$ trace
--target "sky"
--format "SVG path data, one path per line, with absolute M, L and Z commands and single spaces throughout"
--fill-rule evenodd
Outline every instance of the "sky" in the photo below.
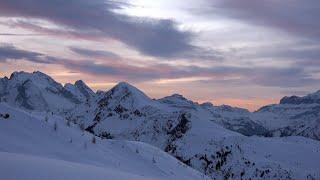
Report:
M 0 0 L 0 77 L 8 76 L 15 71 L 41 71 L 51 76 L 60 83 L 67 83 L 82 79 L 94 90 L 107 90 L 120 81 L 126 81 L 137 87 L 153 98 L 159 98 L 176 93 L 181 94 L 187 98 L 200 103 L 209 101 L 216 105 L 226 104 L 246 108 L 252 111 L 266 104 L 277 103 L 281 97 L 288 95 L 304 95 L 320 89 L 320 10 L 320 0 L 259 0 L 160 0 L 154 1 L 144 0 Z

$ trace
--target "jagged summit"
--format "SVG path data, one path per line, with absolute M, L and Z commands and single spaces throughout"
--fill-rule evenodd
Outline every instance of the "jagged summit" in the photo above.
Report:
M 113 91 L 115 93 L 124 93 L 128 95 L 129 94 L 133 96 L 139 96 L 144 98 L 148 98 L 149 100 L 149 97 L 144 93 L 134 86 L 126 82 L 119 82 L 118 84 L 113 87 L 110 91 Z
M 128 108 L 133 107 L 139 107 L 147 105 L 153 102 L 148 96 L 138 89 L 132 85 L 126 82 L 120 82 L 104 94 L 103 98 L 99 102 L 104 104 L 106 103 L 111 106 L 116 106 L 120 104 L 124 107 Z
M 31 73 L 31 72 L 20 71 L 16 71 L 14 72 L 10 75 L 10 79 L 20 77 L 42 77 L 51 78 L 50 76 L 46 75 L 46 74 L 39 71 L 35 71 Z
M 129 84 L 129 83 L 124 81 L 120 81 L 119 83 L 114 86 L 115 87 L 127 87 L 125 86 L 135 87 L 133 85 Z
M 283 97 L 280 101 L 280 104 L 297 104 L 295 105 L 302 104 L 314 104 L 312 103 L 320 104 L 320 89 L 319 91 L 309 94 L 305 96 L 300 97 L 298 96 L 287 96 Z
M 134 93 L 139 94 L 146 96 L 144 93 L 134 86 L 126 82 L 122 81 L 123 82 L 120 82 L 111 89 L 111 90 L 113 89 L 115 91 L 126 91 Z
M 318 128 L 320 123 L 319 119 L 320 113 L 320 91 L 318 91 L 301 97 L 297 96 L 286 96 L 281 99 L 279 104 L 274 104 L 265 106 L 261 108 L 257 111 L 252 116 L 254 120 L 261 124 L 269 130 L 268 136 L 295 136 L 293 135 L 303 136 L 315 139 L 320 140 L 320 132 Z
M 308 95 L 307 96 L 318 99 L 320 99 L 320 90 L 317 91 Z
M 75 83 L 75 85 L 84 96 L 88 99 L 90 99 L 94 97 L 95 95 L 95 94 L 90 87 L 89 87 L 81 80 L 77 80 Z
M 169 96 L 164 97 L 158 100 L 161 100 L 159 101 L 164 100 L 170 100 L 168 99 L 173 100 L 179 100 L 186 101 L 187 99 L 182 95 L 176 93 L 174 94 L 173 94 Z
M 198 104 L 194 102 L 185 98 L 185 97 L 179 94 L 175 93 L 176 94 L 173 94 L 169 96 L 167 96 L 158 100 L 159 102 L 163 103 L 176 107 L 193 108 L 195 108 L 194 105 Z
M 52 85 L 59 86 L 60 84 L 56 82 L 56 81 L 46 74 L 43 73 L 39 71 L 35 71 L 31 73 L 23 71 L 15 71 L 17 72 L 13 72 L 10 77 L 9 80 L 14 81 L 20 82 L 24 81 L 29 80 L 39 85 L 45 85 L 48 83 Z
M 82 101 L 87 101 L 93 99 L 96 95 L 82 80 L 78 80 L 73 84 L 69 83 L 65 84 L 64 88 L 74 96 L 78 99 Z
M 65 89 L 61 84 L 57 82 L 49 76 L 39 71 L 36 71 L 31 73 L 29 72 L 20 71 L 18 72 L 13 72 L 8 80 L 4 80 L 0 84 L 0 96 L 1 100 L 6 102 L 9 104 L 29 110 L 46 111 L 56 111 L 64 109 L 72 109 L 75 105 L 80 103 L 80 99 L 77 99 L 76 96 Z
M 205 102 L 199 105 L 206 108 L 207 108 L 215 106 L 212 104 L 214 103 L 209 102 Z
M 183 95 L 175 93 L 175 94 L 170 95 L 172 96 L 167 96 L 167 98 L 172 98 L 176 99 L 187 100 Z
M 77 86 L 87 86 L 83 80 L 77 80 L 74 84 Z

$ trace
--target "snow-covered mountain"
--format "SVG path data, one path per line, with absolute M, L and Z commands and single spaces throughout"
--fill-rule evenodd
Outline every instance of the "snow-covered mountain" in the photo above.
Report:
M 246 109 L 239 108 L 226 105 L 218 106 L 214 106 L 207 103 L 200 105 L 210 111 L 212 115 L 214 118 L 214 122 L 215 122 L 230 130 L 232 130 L 240 133 L 247 136 L 257 135 L 262 136 L 266 135 L 269 131 L 259 123 L 252 120 L 251 117 L 251 113 Z
M 320 141 L 320 91 L 302 97 L 294 96 L 289 97 L 285 97 L 281 99 L 279 104 L 270 105 L 263 107 L 257 111 L 252 114 L 251 118 L 258 123 L 262 124 L 265 128 L 269 129 L 268 136 L 293 136 L 291 135 L 299 136 L 303 136 L 315 139 Z
M 44 111 L 62 114 L 68 114 L 69 118 L 73 119 L 85 124 L 87 123 L 86 119 L 91 119 L 86 116 L 92 116 L 95 109 L 98 103 L 96 102 L 102 100 L 101 96 L 108 98 L 101 90 L 95 93 L 81 80 L 77 81 L 73 84 L 68 83 L 63 86 L 47 75 L 37 71 L 32 73 L 22 72 L 14 72 L 9 78 L 5 77 L 0 79 L 0 102 L 3 101 L 11 105 L 31 111 Z M 228 106 L 205 106 L 205 104 L 199 105 L 199 104 L 186 99 L 182 96 L 175 93 L 174 95 L 159 99 L 157 103 L 165 106 L 176 107 L 177 110 L 190 111 L 199 111 L 208 115 L 211 120 L 223 126 L 228 129 L 239 132 L 245 135 L 261 135 L 265 134 L 265 129 L 255 122 L 248 118 L 249 113 L 246 109 L 235 108 Z M 121 82 L 114 88 L 107 92 L 115 96 L 123 96 L 120 98 L 112 98 L 112 100 L 116 99 L 122 101 L 120 102 L 131 106 L 144 106 L 147 104 L 154 104 L 156 101 L 150 99 L 141 91 L 125 82 Z M 126 87 L 130 87 L 131 91 L 134 91 L 134 98 L 140 101 L 135 104 L 131 104 L 134 102 L 127 102 L 131 99 L 125 100 L 127 97 L 131 95 L 126 92 L 127 91 Z M 116 91 L 117 87 L 121 89 L 121 91 Z M 114 95 L 112 91 L 119 93 Z
M 231 107 L 226 105 L 220 106 L 215 106 L 210 103 L 199 104 L 189 100 L 180 95 L 176 94 L 159 99 L 152 99 L 138 89 L 127 83 L 121 82 L 107 92 L 101 91 L 95 93 L 81 81 L 63 86 L 40 72 L 30 73 L 15 73 L 9 78 L 0 78 L 0 99 L 7 104 L 32 114 L 41 119 L 45 119 L 49 116 L 54 116 L 56 121 L 79 126 L 79 128 L 100 138 L 107 144 L 115 141 L 121 143 L 128 140 L 150 144 L 170 154 L 183 163 L 213 178 L 220 179 L 278 179 L 320 179 L 320 169 L 318 165 L 320 161 L 320 142 L 302 137 L 274 137 L 270 138 L 253 136 L 251 135 L 268 136 L 284 136 L 299 135 L 318 139 L 313 136 L 319 127 L 317 103 L 294 103 L 290 104 L 288 100 L 277 105 L 269 105 L 256 112 L 252 113 L 245 109 Z M 301 133 L 290 133 L 302 127 L 301 123 L 309 127 Z M 290 126 L 289 133 L 284 134 L 282 129 Z M 46 89 L 55 89 L 54 93 Z M 23 96 L 22 100 L 17 100 L 19 96 Z M 25 82 L 30 85 L 24 87 Z M 23 91 L 19 90 L 22 85 Z M 110 144 L 107 148 L 112 148 Z
M 302 97 L 295 96 L 285 97 L 280 100 L 280 104 L 320 104 L 320 90 L 316 92 L 315 92 Z
M 123 139 L 146 142 L 162 149 L 186 164 L 214 178 L 220 179 L 229 177 L 234 179 L 247 178 L 270 178 L 277 177 L 283 179 L 303 179 L 309 177 L 320 178 L 319 169 L 309 163 L 317 164 L 314 160 L 308 159 L 303 160 L 297 157 L 304 155 L 306 149 L 311 156 L 316 158 L 319 150 L 319 143 L 311 140 L 299 137 L 281 138 L 271 138 L 247 137 L 223 127 L 228 123 L 234 128 L 239 124 L 239 129 L 243 128 L 241 118 L 246 122 L 252 122 L 250 118 L 250 113 L 244 109 L 234 108 L 227 106 L 216 107 L 207 103 L 200 105 L 184 98 L 183 96 L 175 94 L 158 100 L 152 100 L 143 93 L 134 87 L 126 83 L 119 83 L 98 100 L 98 104 L 92 124 L 87 127 L 88 131 L 98 136 L 105 138 Z M 255 131 L 266 131 L 263 127 L 253 122 L 248 127 Z M 296 162 L 306 163 L 303 168 L 299 168 Z M 291 155 L 286 154 L 290 149 L 296 149 Z M 279 157 L 283 157 L 280 161 Z
M 6 179 L 10 180 L 21 179 L 50 179 L 54 180 L 59 179 L 81 179 L 85 180 L 90 179 L 100 180 L 105 179 L 117 179 L 121 180 L 126 179 L 140 180 L 149 179 L 187 179 L 191 180 L 198 179 L 209 179 L 209 178 L 187 166 L 177 160 L 159 149 L 143 143 L 137 142 L 110 140 L 106 141 L 96 137 L 91 134 L 81 130 L 78 125 L 72 123 L 68 124 L 63 118 L 51 114 L 45 118 L 46 113 L 32 113 L 24 112 L 0 103 L 0 114 L 9 114 L 9 118 L 0 117 L 0 179 Z
M 27 110 L 40 111 L 53 111 L 53 112 L 73 109 L 76 105 L 81 103 L 83 100 L 77 91 L 81 85 L 75 85 L 74 91 L 71 91 L 72 88 L 65 88 L 60 84 L 55 81 L 47 75 L 40 72 L 27 73 L 25 72 L 15 72 L 8 78 L 2 78 L 0 81 L 0 100 L 6 102 L 11 105 L 22 108 Z
M 76 98 L 82 102 L 90 101 L 94 100 L 94 99 L 96 95 L 82 80 L 79 80 L 74 83 L 75 84 L 71 84 L 69 83 L 65 84 L 64 88 L 76 97 Z

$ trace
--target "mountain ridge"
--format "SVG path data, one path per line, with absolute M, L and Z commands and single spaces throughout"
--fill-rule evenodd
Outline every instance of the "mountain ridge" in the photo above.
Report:
M 308 128 L 312 126 L 318 126 L 319 122 L 315 119 L 320 111 L 317 104 L 275 104 L 253 113 L 245 109 L 228 106 L 215 106 L 209 103 L 200 104 L 187 99 L 181 95 L 175 94 L 159 99 L 152 99 L 135 87 L 125 82 L 121 82 L 109 90 L 97 93 L 92 93 L 83 81 L 77 81 L 73 84 L 62 85 L 47 78 L 40 73 L 28 73 L 43 80 L 40 85 L 24 78 L 20 81 L 10 82 L 20 75 L 16 73 L 10 79 L 2 78 L 0 82 L 0 98 L 8 98 L 5 102 L 12 106 L 31 112 L 35 111 L 42 112 L 52 111 L 52 113 L 78 125 L 84 130 L 103 139 L 109 139 L 139 141 L 155 146 L 170 154 L 183 163 L 213 178 L 224 178 L 228 177 L 239 178 L 270 178 L 276 176 L 286 179 L 295 178 L 305 178 L 309 176 L 320 178 L 320 174 L 315 173 L 317 169 L 304 165 L 305 169 L 301 169 L 290 160 L 296 156 L 300 157 L 304 151 L 303 146 L 313 143 L 316 148 L 319 141 L 314 142 L 313 140 L 300 137 L 286 137 L 282 138 L 278 136 L 292 136 L 299 135 L 315 139 L 319 138 L 317 129 Z M 278 153 L 284 155 L 278 147 L 285 149 L 297 148 L 289 159 L 283 159 L 281 163 L 276 158 Z M 14 101 L 24 93 L 15 94 L 24 82 L 28 85 L 23 92 L 29 96 L 22 96 L 18 102 Z M 26 108 L 21 102 L 26 102 L 33 105 L 40 100 L 44 102 L 30 109 Z M 317 148 L 306 151 L 313 156 Z M 40 108 L 45 103 L 49 104 L 47 109 Z M 69 108 L 62 106 L 67 102 L 71 103 Z M 272 156 L 266 156 L 265 148 Z M 72 101 L 70 97 L 77 99 L 78 103 Z M 295 146 L 291 145 L 294 141 L 298 142 Z M 86 98 L 86 94 L 91 94 L 90 98 Z M 66 96 L 63 92 L 67 92 L 70 96 Z M 267 138 L 263 136 L 270 136 L 274 138 Z M 282 123 L 279 127 L 279 119 Z M 51 95 L 55 98 L 50 100 Z M 80 89 L 85 90 L 83 94 Z M 20 73 L 24 77 L 25 73 Z M 8 87 L 12 88 L 8 92 Z
M 201 104 L 187 99 L 179 94 L 174 94 L 158 99 L 152 99 L 143 92 L 127 82 L 120 82 L 109 90 L 105 91 L 94 92 L 81 80 L 77 80 L 74 84 L 68 83 L 63 86 L 47 75 L 39 71 L 35 71 L 31 73 L 21 71 L 12 73 L 9 78 L 5 77 L 0 79 L 0 101 L 10 101 L 7 103 L 30 110 L 63 111 L 67 111 L 76 107 L 81 106 L 85 102 L 91 106 L 98 104 L 102 106 L 110 99 L 114 100 L 108 104 L 117 104 L 118 107 L 109 107 L 113 109 L 116 108 L 120 111 L 136 107 L 142 107 L 148 105 L 156 106 L 160 108 L 163 106 L 169 106 L 178 110 L 183 109 L 187 111 L 191 110 L 196 111 L 200 109 L 204 109 L 212 115 L 217 123 L 228 129 L 239 132 L 246 135 L 260 135 L 269 136 L 272 134 L 279 136 L 286 136 L 286 134 L 293 134 L 297 135 L 306 134 L 310 134 L 304 136 L 309 137 L 313 134 L 311 137 L 319 140 L 320 133 L 313 128 L 303 129 L 299 128 L 299 133 L 296 127 L 308 127 L 312 124 L 317 124 L 317 120 L 309 123 L 302 121 L 308 119 L 315 119 L 315 117 L 310 117 L 313 113 L 316 117 L 320 112 L 318 105 L 320 101 L 320 91 L 300 97 L 296 96 L 287 96 L 282 98 L 278 104 L 267 105 L 254 112 L 250 112 L 246 109 L 226 105 L 216 106 L 211 103 L 205 103 Z M 58 104 L 53 103 L 55 98 L 60 98 L 64 103 L 65 108 L 60 108 Z M 282 125 L 277 126 L 277 118 L 286 119 L 287 123 L 282 122 Z M 269 124 L 273 121 L 265 119 L 267 117 L 274 117 L 275 125 Z M 291 111 L 295 112 L 291 114 L 287 114 L 283 118 L 281 114 Z M 37 92 L 33 96 L 31 91 Z M 273 133 L 276 132 L 286 131 L 281 133 Z M 90 111 L 94 111 L 92 106 Z M 289 120 L 293 118 L 295 122 Z M 274 112 L 278 109 L 278 113 Z M 300 133 L 302 131 L 307 133 Z

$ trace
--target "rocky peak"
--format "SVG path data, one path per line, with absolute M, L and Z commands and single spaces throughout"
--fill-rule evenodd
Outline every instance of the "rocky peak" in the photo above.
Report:
M 206 102 L 199 105 L 202 107 L 207 108 L 212 108 L 213 106 L 214 105 L 210 102 Z
M 104 94 L 99 102 L 100 105 L 105 104 L 103 105 L 116 106 L 120 105 L 128 109 L 133 108 L 144 107 L 142 106 L 148 105 L 153 102 L 152 101 L 152 100 L 140 90 L 126 82 L 120 82 L 115 86 Z
M 294 105 L 302 104 L 320 104 L 320 90 L 314 93 L 309 94 L 305 96 L 300 97 L 298 96 L 286 96 L 280 100 L 280 104 L 296 104 Z
M 87 86 L 82 80 L 79 80 L 75 82 L 75 87 L 77 87 L 80 92 L 88 99 L 90 99 L 95 96 L 95 94 L 92 90 L 92 89 Z
M 124 96 L 130 96 L 139 98 L 148 99 L 150 99 L 144 93 L 135 87 L 130 84 L 126 82 L 120 82 L 109 91 L 107 92 L 108 94 L 111 90 L 114 95 L 124 94 Z
M 199 104 L 187 99 L 181 95 L 179 94 L 173 94 L 173 95 L 162 98 L 158 100 L 160 102 L 169 105 L 173 107 L 178 107 L 183 108 L 194 109 L 198 108 L 195 106 Z
M 62 85 L 58 83 L 49 76 L 39 71 L 36 71 L 32 73 L 21 71 L 19 72 L 13 72 L 10 77 L 9 79 L 12 83 L 16 84 L 14 83 L 20 84 L 25 82 L 26 81 L 30 81 L 39 87 L 45 88 L 48 87 L 62 88 Z

